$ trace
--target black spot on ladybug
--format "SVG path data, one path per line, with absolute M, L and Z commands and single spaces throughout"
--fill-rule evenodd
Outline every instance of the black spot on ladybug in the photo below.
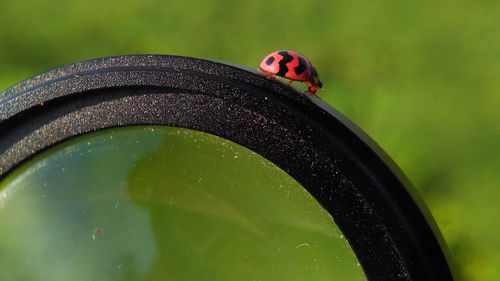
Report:
M 296 74 L 299 75 L 304 72 L 307 68 L 307 64 L 304 58 L 300 57 L 298 57 L 299 62 L 298 66 L 294 68 Z
M 294 58 L 285 51 L 281 51 L 277 53 L 282 56 L 284 57 L 279 61 L 279 72 L 275 75 L 281 76 L 285 76 L 285 75 L 289 70 L 287 66 L 286 65 L 287 63 L 292 61 L 293 59 Z
M 317 77 L 318 75 L 317 71 L 316 71 L 315 67 L 312 67 L 311 72 L 311 76 L 313 77 Z
M 272 56 L 268 58 L 266 62 L 266 65 L 271 65 L 274 61 L 276 59 Z

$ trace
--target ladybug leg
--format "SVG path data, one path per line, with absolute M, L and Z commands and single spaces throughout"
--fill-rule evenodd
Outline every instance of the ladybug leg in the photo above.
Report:
M 293 80 L 289 80 L 287 84 L 287 86 L 289 86 L 295 81 Z
M 265 77 L 271 80 L 273 80 L 277 79 L 278 76 L 272 74 L 266 73 L 264 73 Z
M 315 93 L 317 92 L 310 90 L 312 89 L 310 89 L 305 92 L 305 93 L 309 95 L 313 96 L 319 99 L 320 97 Z
M 308 90 L 305 93 L 309 95 L 311 95 L 317 98 L 319 98 L 319 96 L 315 93 L 319 90 L 317 86 L 312 83 L 308 82 L 303 82 L 308 86 Z

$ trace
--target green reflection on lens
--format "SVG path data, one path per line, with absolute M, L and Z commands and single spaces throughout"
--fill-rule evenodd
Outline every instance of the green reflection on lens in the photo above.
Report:
M 38 156 L 15 171 L 0 184 L 0 280 L 220 280 L 366 280 L 352 250 L 326 211 L 293 179 L 269 161 L 239 145 L 208 134 L 190 130 L 168 127 L 130 127 L 103 131 L 68 141 Z

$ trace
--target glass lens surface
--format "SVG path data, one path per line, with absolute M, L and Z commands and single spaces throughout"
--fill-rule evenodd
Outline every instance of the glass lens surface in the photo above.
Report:
M 329 215 L 305 189 L 282 170 L 259 155 L 237 144 L 212 135 L 192 130 L 156 126 L 152 127 L 131 127 L 106 130 L 72 139 L 38 155 L 18 168 L 0 183 L 0 280 L 34 280 L 43 281 L 74 280 L 274 280 L 367 280 L 351 248 Z

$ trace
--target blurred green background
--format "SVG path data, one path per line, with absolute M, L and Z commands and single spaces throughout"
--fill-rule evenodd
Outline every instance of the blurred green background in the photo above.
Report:
M 391 1 L 198 1 L 45 1 L 1 1 L 0 6 L 0 89 L 4 89 L 33 75 L 61 65 L 92 58 L 120 54 L 151 53 L 183 55 L 226 61 L 255 68 L 266 54 L 279 49 L 291 49 L 306 55 L 317 68 L 326 89 L 319 93 L 324 100 L 342 112 L 375 139 L 400 166 L 423 196 L 443 233 L 451 252 L 458 280 L 496 280 L 500 274 L 499 208 L 496 201 L 500 198 L 499 180 L 500 164 L 500 113 L 500 30 L 500 1 L 421 1 L 415 2 Z

